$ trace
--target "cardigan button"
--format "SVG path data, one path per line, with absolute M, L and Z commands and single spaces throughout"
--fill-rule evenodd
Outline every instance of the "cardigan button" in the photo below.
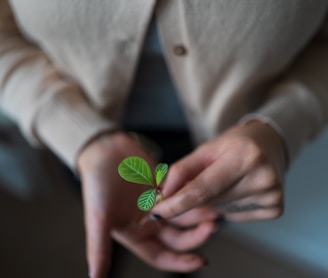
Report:
M 173 48 L 173 52 L 178 56 L 183 56 L 187 54 L 187 48 L 186 50 L 185 46 L 181 45 L 177 45 Z

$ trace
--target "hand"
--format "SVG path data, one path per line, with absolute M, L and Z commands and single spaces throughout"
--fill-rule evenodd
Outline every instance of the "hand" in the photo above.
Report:
M 210 203 L 215 204 L 220 212 L 227 219 L 233 221 L 253 221 L 278 218 L 283 212 L 283 190 L 282 183 L 286 160 L 286 156 L 283 142 L 276 132 L 269 126 L 258 121 L 254 121 L 244 125 L 240 125 L 233 127 L 217 138 L 202 145 L 189 155 L 171 166 L 167 177 L 164 183 L 164 196 L 171 196 L 153 208 L 153 212 L 167 219 L 171 218 L 198 206 Z
M 90 273 L 90 277 L 95 278 L 107 277 L 111 256 L 111 236 L 153 267 L 164 270 L 186 272 L 195 270 L 203 266 L 205 262 L 204 258 L 197 254 L 186 252 L 203 243 L 217 227 L 213 220 L 218 214 L 207 208 L 198 208 L 172 221 L 176 224 L 187 225 L 200 224 L 190 229 L 181 231 L 165 221 L 149 221 L 144 225 L 139 225 L 140 221 L 146 215 L 137 208 L 137 197 L 146 189 L 141 185 L 129 184 L 119 177 L 117 170 L 118 165 L 126 156 L 137 155 L 143 157 L 151 164 L 156 165 L 144 151 L 141 146 L 126 134 L 118 132 L 113 134 L 105 134 L 95 139 L 87 145 L 78 158 L 78 166 L 82 180 L 83 197 L 87 242 L 87 255 Z

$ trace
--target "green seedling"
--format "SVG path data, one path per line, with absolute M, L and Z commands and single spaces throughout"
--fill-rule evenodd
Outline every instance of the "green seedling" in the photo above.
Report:
M 164 163 L 159 163 L 156 167 L 154 172 L 155 180 L 155 184 L 151 169 L 149 165 L 143 158 L 135 156 L 131 156 L 126 158 L 119 164 L 118 168 L 118 172 L 121 177 L 125 180 L 129 182 L 151 186 L 154 188 L 147 190 L 140 195 L 137 202 L 138 207 L 140 210 L 147 211 L 151 210 L 158 200 L 159 201 L 163 200 L 163 196 L 162 194 L 160 185 L 164 179 L 168 171 L 168 165 Z

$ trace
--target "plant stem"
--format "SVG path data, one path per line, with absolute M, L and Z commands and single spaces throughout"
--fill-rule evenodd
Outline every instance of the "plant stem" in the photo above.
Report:
M 161 191 L 160 192 L 160 197 L 159 202 L 163 201 L 164 199 L 164 197 Z

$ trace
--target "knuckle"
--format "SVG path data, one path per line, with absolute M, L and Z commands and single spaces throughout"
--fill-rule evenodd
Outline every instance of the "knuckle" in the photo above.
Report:
M 197 196 L 198 196 L 196 192 L 195 193 L 193 189 L 187 189 L 189 190 L 185 191 L 181 194 L 177 194 L 173 199 L 169 200 L 167 200 L 167 202 L 165 206 L 161 206 L 161 204 L 159 204 L 160 208 L 159 212 L 164 218 L 169 219 L 173 217 L 177 216 L 193 207 L 197 205 L 198 201 Z
M 255 186 L 257 190 L 262 191 L 268 190 L 273 188 L 276 187 L 279 182 L 278 174 L 276 172 L 273 166 L 269 165 L 264 165 L 266 166 L 262 166 L 257 172 L 257 174 L 255 178 Z
M 273 165 L 269 164 L 271 165 L 266 165 L 265 169 L 264 167 L 264 172 L 265 178 L 267 182 L 268 183 L 273 186 L 277 185 L 279 181 L 277 172 Z
M 278 206 L 267 210 L 263 212 L 262 217 L 263 220 L 273 220 L 278 218 L 281 217 L 284 211 L 282 206 Z
M 279 190 L 280 191 L 275 191 L 269 195 L 268 205 L 275 206 L 275 205 L 279 205 L 283 203 L 283 192 Z
M 284 211 L 283 207 L 281 206 L 279 206 L 272 210 L 271 215 L 271 219 L 276 219 L 282 216 Z
M 165 271 L 167 270 L 167 266 L 166 268 L 162 261 L 161 256 L 157 255 L 153 256 L 149 256 L 146 261 L 148 262 L 148 264 L 154 268 L 159 269 L 157 270 Z
M 184 209 L 185 199 L 184 199 L 181 197 L 179 195 L 173 204 L 170 204 L 164 207 L 162 207 L 162 209 L 160 212 L 161 216 L 165 218 L 170 218 L 175 216 L 180 213 Z
M 94 228 L 96 227 L 100 229 L 102 224 L 106 222 L 107 216 L 106 212 L 104 210 L 101 206 L 102 205 L 99 205 L 89 208 L 86 206 L 86 210 L 84 214 L 84 216 L 87 226 L 88 229 Z
M 179 181 L 183 181 L 188 179 L 188 169 L 179 163 L 178 163 L 170 166 L 170 171 L 169 169 L 168 175 L 171 177 L 177 177 L 178 182 Z
M 170 166 L 170 174 L 173 176 L 178 176 L 176 175 L 180 176 L 185 175 L 184 172 L 183 166 L 182 168 L 180 165 L 181 164 L 174 164 Z
M 265 157 L 260 147 L 254 142 L 249 140 L 244 143 L 244 156 L 243 160 L 246 169 L 252 169 L 256 167 L 265 161 Z
M 190 197 L 190 199 L 192 199 L 196 200 L 197 203 L 200 204 L 204 203 L 209 200 L 211 195 L 209 191 L 205 186 L 202 186 L 202 187 L 191 189 L 189 190 L 188 194 Z

